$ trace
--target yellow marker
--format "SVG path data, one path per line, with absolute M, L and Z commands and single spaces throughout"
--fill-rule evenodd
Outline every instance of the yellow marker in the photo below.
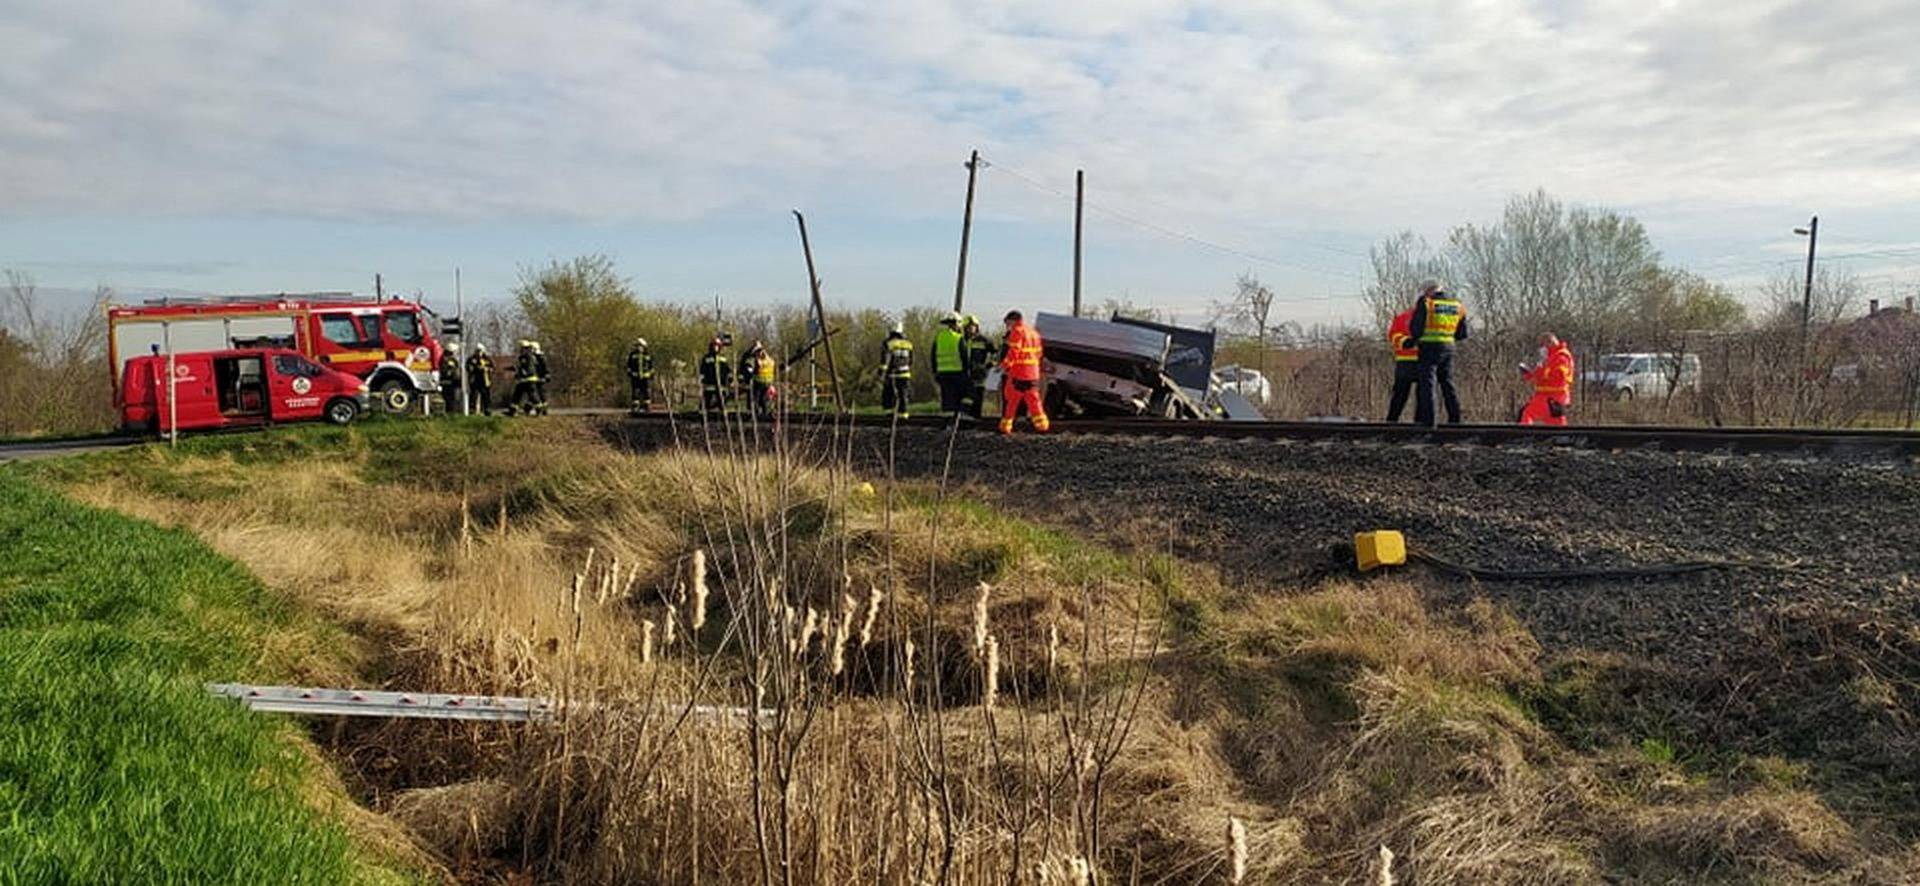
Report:
M 1403 534 L 1395 529 L 1355 533 L 1354 541 L 1358 569 L 1363 572 L 1386 566 L 1404 565 L 1406 561 L 1406 546 Z
M 863 497 L 872 497 L 876 494 L 875 489 L 871 483 L 864 481 L 855 488 L 856 493 Z

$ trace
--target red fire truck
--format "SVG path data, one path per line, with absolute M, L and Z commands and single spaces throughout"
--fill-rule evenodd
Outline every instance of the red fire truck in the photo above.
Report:
M 420 396 L 438 391 L 437 368 L 444 352 L 431 327 L 428 312 L 419 304 L 398 299 L 381 300 L 343 292 L 276 295 L 155 299 L 136 306 L 115 306 L 108 308 L 110 365 L 117 389 L 129 360 L 154 354 L 222 351 L 240 348 L 289 348 L 325 366 L 363 379 L 371 389 L 375 406 L 390 412 L 411 411 Z
M 345 425 L 353 421 L 368 405 L 367 383 L 352 375 L 321 366 L 305 356 L 289 349 L 259 348 L 195 352 L 139 356 L 129 359 L 114 400 L 124 430 L 165 434 L 176 426 L 183 431 L 319 420 Z

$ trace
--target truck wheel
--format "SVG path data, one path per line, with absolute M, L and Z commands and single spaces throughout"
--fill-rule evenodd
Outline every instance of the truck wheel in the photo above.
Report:
M 411 386 L 399 379 L 389 379 L 376 386 L 376 401 L 382 411 L 392 414 L 404 414 L 412 411 L 415 401 L 415 394 Z
M 1618 402 L 1632 402 L 1634 394 L 1631 388 L 1620 388 L 1615 392 L 1614 399 Z
M 356 419 L 359 413 L 359 407 L 353 400 L 345 398 L 336 398 L 328 404 L 325 413 L 326 420 L 331 424 L 343 426 L 348 425 Z

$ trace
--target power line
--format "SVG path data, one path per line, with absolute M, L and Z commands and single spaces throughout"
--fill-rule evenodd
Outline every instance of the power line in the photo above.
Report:
M 1162 235 L 1185 241 L 1229 255 L 1258 263 L 1304 271 L 1330 277 L 1354 280 L 1362 279 L 1360 275 L 1349 272 L 1339 272 L 1242 250 L 1146 220 L 1086 199 L 1084 205 L 1115 219 Z M 983 157 L 989 168 L 998 168 L 1033 188 L 1070 201 L 1075 199 L 1073 195 L 1043 182 L 999 161 L 993 161 Z M 1301 297 L 1294 300 L 1309 300 L 1314 297 Z

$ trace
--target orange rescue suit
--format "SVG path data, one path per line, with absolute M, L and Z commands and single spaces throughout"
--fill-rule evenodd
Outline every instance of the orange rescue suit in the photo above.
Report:
M 1575 375 L 1574 360 L 1569 346 L 1564 342 L 1559 342 L 1548 349 L 1546 359 L 1538 366 L 1524 373 L 1524 377 L 1534 385 L 1535 393 L 1521 414 L 1520 423 L 1524 425 L 1539 424 L 1562 426 L 1567 425 L 1566 416 L 1567 408 L 1570 404 L 1572 386 Z
M 1018 411 L 1024 407 L 1030 416 L 1035 431 L 1045 433 L 1051 427 L 1041 401 L 1039 384 L 1043 343 L 1039 334 L 1024 321 L 1015 321 L 1008 329 L 1001 365 L 1005 378 L 1002 391 L 1003 403 L 999 429 L 1002 434 L 1011 433 Z

